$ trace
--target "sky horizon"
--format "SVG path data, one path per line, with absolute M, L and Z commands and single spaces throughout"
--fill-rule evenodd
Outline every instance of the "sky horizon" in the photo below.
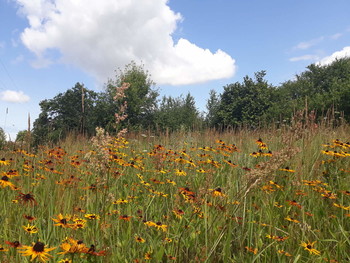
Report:
M 350 0 L 338 0 L 331 3 L 325 0 L 294 1 L 260 0 L 245 1 L 230 0 L 103 0 L 99 1 L 85 0 L 0 0 L 0 125 L 11 140 L 15 139 L 17 132 L 28 128 L 28 114 L 32 122 L 37 118 L 40 112 L 39 102 L 45 99 L 51 99 L 59 93 L 71 88 L 78 82 L 83 83 L 90 90 L 101 91 L 108 79 L 114 78 L 116 70 L 133 61 L 144 66 L 150 73 L 161 95 L 176 97 L 189 92 L 194 97 L 199 110 L 203 112 L 211 89 L 221 93 L 225 85 L 242 81 L 244 76 L 254 77 L 254 73 L 265 69 L 267 82 L 277 86 L 306 70 L 307 66 L 313 63 L 328 64 L 337 58 L 350 57 L 350 20 L 348 14 L 350 7 Z

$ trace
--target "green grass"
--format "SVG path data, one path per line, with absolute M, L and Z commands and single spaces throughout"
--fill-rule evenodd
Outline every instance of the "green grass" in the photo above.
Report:
M 320 127 L 316 129 L 290 129 L 229 132 L 224 133 L 208 132 L 181 133 L 156 137 L 137 134 L 129 134 L 126 141 L 116 139 L 110 144 L 98 147 L 86 139 L 70 137 L 55 147 L 43 146 L 33 156 L 25 151 L 0 151 L 0 159 L 11 160 L 8 165 L 2 162 L 0 172 L 3 179 L 0 185 L 1 214 L 0 247 L 5 251 L 0 251 L 0 262 L 29 262 L 30 258 L 20 254 L 18 249 L 9 246 L 6 242 L 18 241 L 23 245 L 30 245 L 39 241 L 57 249 L 50 252 L 52 263 L 66 258 L 76 262 L 287 262 L 348 262 L 350 258 L 350 216 L 350 195 L 346 191 L 350 190 L 350 156 L 336 157 L 324 154 L 322 150 L 350 152 L 350 146 L 341 148 L 333 143 L 336 138 L 345 143 L 349 141 L 349 125 L 334 129 Z M 86 249 L 78 253 L 59 254 L 68 237 L 82 242 L 88 249 L 93 244 L 100 255 L 88 254 Z M 272 156 L 254 157 L 250 154 L 259 150 L 256 141 L 260 137 L 272 152 Z M 77 229 L 72 226 L 73 220 L 78 218 L 86 220 L 86 227 Z M 56 226 L 52 218 L 57 218 L 59 214 L 66 218 L 66 227 Z M 39 233 L 29 234 L 22 228 L 28 224 L 37 226 Z M 20 193 L 32 195 L 36 202 L 25 202 L 19 198 Z M 303 248 L 301 242 L 314 242 L 312 254 Z M 95 214 L 100 219 L 86 219 L 86 214 Z M 23 215 L 30 215 L 37 218 L 30 223 Z M 9 170 L 18 170 L 18 176 L 9 176 Z M 176 175 L 176 169 L 186 172 L 186 176 Z M 117 204 L 112 203 L 120 198 L 129 202 Z M 12 182 L 17 189 L 6 186 L 7 182 Z M 279 170 L 287 167 L 296 172 L 289 172 Z M 136 242 L 135 237 L 141 237 L 145 243 Z M 182 211 L 177 218 L 174 211 Z M 229 166 L 228 160 L 238 166 Z M 335 148 L 325 147 L 326 142 Z M 219 139 L 225 143 L 226 151 Z M 166 226 L 163 232 L 161 226 Z M 150 259 L 145 258 L 148 253 Z

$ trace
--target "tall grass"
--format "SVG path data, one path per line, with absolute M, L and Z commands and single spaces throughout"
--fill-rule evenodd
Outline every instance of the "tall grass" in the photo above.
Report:
M 14 248 L 7 244 L 18 240 L 23 245 L 31 245 L 39 241 L 57 249 L 50 252 L 52 262 L 63 260 L 74 262 L 286 262 L 350 262 L 349 247 L 350 211 L 349 178 L 350 169 L 349 154 L 350 127 L 345 125 L 335 128 L 327 126 L 312 126 L 304 124 L 276 129 L 244 130 L 221 133 L 216 131 L 194 132 L 183 132 L 153 136 L 149 134 L 129 134 L 125 140 L 115 139 L 98 144 L 83 138 L 69 137 L 54 147 L 43 146 L 34 154 L 21 150 L 0 152 L 0 159 L 4 158 L 0 166 L 2 178 L 0 192 L 1 207 L 0 254 L 1 262 L 25 262 L 30 259 L 19 253 L 19 248 Z M 70 244 L 67 238 L 72 238 L 87 249 L 72 249 L 65 254 L 60 254 Z M 29 234 L 24 229 L 28 224 L 37 226 L 38 233 Z M 73 224 L 76 219 L 86 220 L 79 229 Z M 268 149 L 259 146 L 256 141 L 260 138 Z M 34 199 L 26 201 L 22 194 L 29 194 Z M 55 226 L 59 214 L 63 226 Z M 23 215 L 37 218 L 30 222 Z M 88 251 L 92 244 L 96 252 Z M 10 181 L 16 188 L 8 186 Z

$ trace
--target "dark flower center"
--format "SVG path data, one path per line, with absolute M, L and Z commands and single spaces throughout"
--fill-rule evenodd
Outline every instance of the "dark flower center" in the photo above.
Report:
M 24 199 L 29 200 L 33 198 L 31 194 L 25 194 L 24 197 Z
M 40 242 L 36 242 L 34 246 L 33 245 L 33 250 L 36 252 L 43 252 L 45 247 L 44 243 Z
M 60 223 L 65 224 L 67 224 L 67 220 L 64 218 L 60 220 Z
M 311 245 L 307 245 L 308 250 L 309 249 L 312 249 L 312 246 Z
M 4 176 L 0 179 L 4 181 L 8 181 L 10 179 L 8 178 L 10 177 Z

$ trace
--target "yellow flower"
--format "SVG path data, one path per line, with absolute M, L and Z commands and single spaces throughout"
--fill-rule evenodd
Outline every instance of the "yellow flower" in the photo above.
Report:
M 22 226 L 22 227 L 26 232 L 30 234 L 34 234 L 38 232 L 38 228 L 37 227 L 33 225 L 33 226 L 28 224 L 27 226 Z
M 303 246 L 305 251 L 306 250 L 311 254 L 320 255 L 321 252 L 317 250 L 314 247 L 314 243 L 315 245 L 316 241 L 312 242 L 312 243 L 308 241 L 306 244 L 306 242 L 302 242 L 301 244 L 302 248 Z
M 144 240 L 143 238 L 139 236 L 135 236 L 135 241 L 139 243 L 144 243 L 145 242 L 145 238 Z
M 17 248 L 20 250 L 24 249 L 23 250 L 25 251 L 18 251 L 24 255 L 22 256 L 31 256 L 31 261 L 32 261 L 37 258 L 42 262 L 47 262 L 51 256 L 48 252 L 53 250 L 56 248 L 47 248 L 44 243 L 40 242 L 36 242 L 35 245 L 33 242 L 33 246 L 24 246 Z
M 100 216 L 96 214 L 85 214 L 84 217 L 89 219 L 94 220 L 94 219 L 99 220 L 100 218 Z
M 13 190 L 17 189 L 16 188 L 15 185 L 11 182 L 9 181 L 9 177 L 5 175 L 6 176 L 3 176 L 0 180 L 0 186 L 4 188 L 8 186 L 9 187 Z
M 67 222 L 70 220 L 71 220 L 71 216 L 66 215 L 65 218 L 61 213 L 57 215 L 57 218 L 50 218 L 55 222 L 56 222 L 55 226 L 60 226 L 64 228 L 67 228 L 71 226 L 72 225 Z
M 57 254 L 64 254 L 71 253 L 69 254 L 80 253 L 87 253 L 88 249 L 89 250 L 81 240 L 76 240 L 72 238 L 69 238 L 60 245 L 62 246 L 60 246 L 63 251 Z
M 5 252 L 9 250 L 5 248 L 4 248 L 1 244 L 0 247 L 0 252 Z

